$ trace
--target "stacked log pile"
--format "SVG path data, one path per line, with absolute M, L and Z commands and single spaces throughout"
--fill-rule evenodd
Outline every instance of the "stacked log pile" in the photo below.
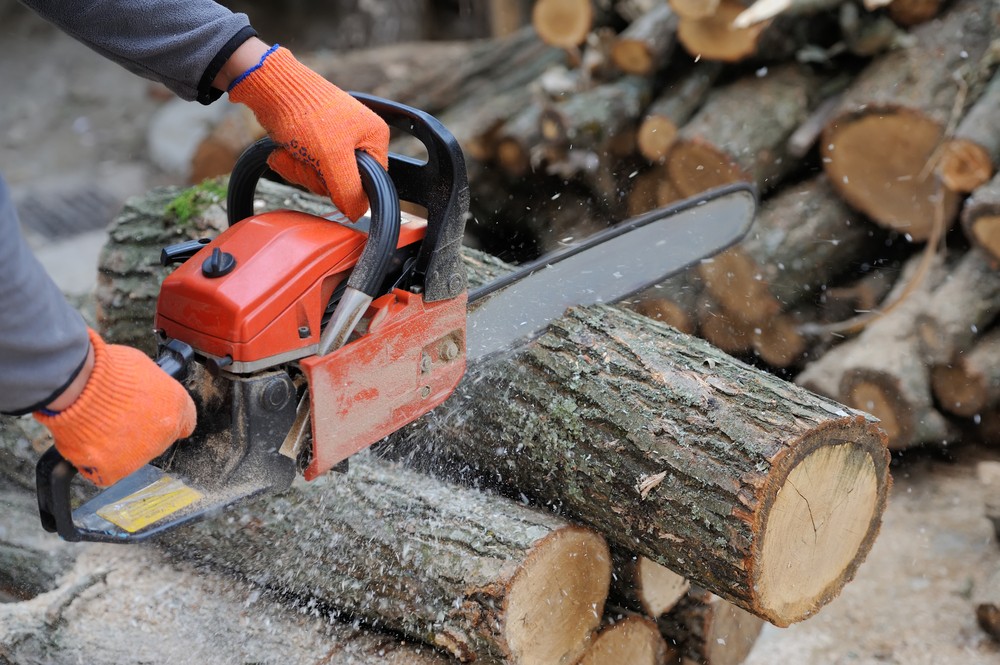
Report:
M 533 18 L 536 35 L 566 55 L 533 81 L 531 101 L 490 134 L 502 137 L 494 153 L 477 152 L 474 238 L 491 252 L 514 258 L 558 247 L 625 217 L 737 180 L 756 184 L 763 204 L 754 229 L 742 243 L 637 297 L 631 306 L 754 364 L 882 419 L 894 449 L 989 436 L 1000 393 L 995 365 L 996 263 L 1000 258 L 1000 119 L 1000 7 L 988 0 L 958 0 L 952 3 L 854 3 L 841 0 L 592 2 L 588 0 L 538 0 Z

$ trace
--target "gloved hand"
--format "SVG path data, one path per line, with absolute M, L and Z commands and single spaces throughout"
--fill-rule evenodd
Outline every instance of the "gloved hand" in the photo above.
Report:
M 315 193 L 329 196 L 337 207 L 352 220 L 360 218 L 368 208 L 367 197 L 363 190 L 354 151 L 359 148 L 374 157 L 384 168 L 388 167 L 389 127 L 379 116 L 349 95 L 297 61 L 287 49 L 279 47 L 267 53 L 258 66 L 249 70 L 235 80 L 229 90 L 229 101 L 245 104 L 251 109 L 262 126 L 281 147 L 268 160 L 269 166 L 287 180 L 305 187 Z
M 93 370 L 80 396 L 66 409 L 53 415 L 37 411 L 33 416 L 53 433 L 56 448 L 84 477 L 101 487 L 113 484 L 162 453 L 176 440 L 191 435 L 196 425 L 196 408 L 190 396 L 181 384 L 168 375 L 143 353 L 130 347 L 106 344 L 95 331 L 89 330 L 90 339 L 95 358 Z

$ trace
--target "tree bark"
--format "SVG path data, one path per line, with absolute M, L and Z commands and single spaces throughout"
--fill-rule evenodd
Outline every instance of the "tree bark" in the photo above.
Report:
M 975 90 L 975 80 L 984 76 L 992 65 L 988 52 L 989 45 L 1000 33 L 996 3 L 991 0 L 959 0 L 939 22 L 925 24 L 913 30 L 914 46 L 888 53 L 869 66 L 847 91 L 839 111 L 826 127 L 821 145 L 824 167 L 833 185 L 847 202 L 883 226 L 904 233 L 915 241 L 927 240 L 938 217 L 946 228 L 955 220 L 959 199 L 940 180 L 928 166 L 954 114 L 965 109 L 955 101 L 974 102 L 957 94 L 963 85 Z
M 974 249 L 965 253 L 935 290 L 921 312 L 916 316 L 915 323 L 923 358 L 927 364 L 944 364 L 950 362 L 973 346 L 973 340 L 995 320 L 998 314 L 995 304 L 1000 296 L 1000 272 L 992 259 L 983 252 Z

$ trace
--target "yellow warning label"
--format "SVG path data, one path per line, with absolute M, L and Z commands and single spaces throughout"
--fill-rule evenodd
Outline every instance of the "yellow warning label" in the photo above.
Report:
M 134 533 L 171 515 L 204 497 L 201 493 L 173 477 L 165 476 L 150 485 L 120 500 L 104 506 L 96 511 L 97 515 L 130 533 Z

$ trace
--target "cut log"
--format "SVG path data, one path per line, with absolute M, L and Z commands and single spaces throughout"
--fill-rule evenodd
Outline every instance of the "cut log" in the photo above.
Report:
M 762 193 L 776 186 L 783 177 L 795 169 L 799 163 L 787 153 L 787 139 L 809 115 L 811 110 L 818 101 L 820 79 L 794 64 L 772 68 L 764 77 L 747 76 L 725 86 L 714 89 L 702 107 L 682 129 L 667 158 L 666 165 L 671 178 L 683 196 L 692 196 L 711 188 L 732 182 L 743 181 L 754 183 Z
M 960 354 L 971 348 L 974 339 L 994 321 L 999 313 L 996 304 L 1000 298 L 1000 272 L 991 257 L 976 249 L 965 253 L 934 291 L 924 308 L 916 317 L 915 323 L 923 358 L 927 364 L 943 364 L 951 362 Z
M 736 246 L 701 263 L 699 269 L 707 291 L 725 311 L 750 323 L 762 324 L 801 300 L 815 298 L 822 287 L 863 260 L 882 243 L 872 241 L 873 228 L 846 206 L 822 176 L 785 189 L 764 203 L 748 235 Z
M 752 649 L 763 626 L 763 622 L 758 618 L 714 595 L 699 588 L 692 588 L 684 599 L 670 612 L 657 620 L 660 630 L 669 643 L 677 647 L 685 661 L 707 665 L 738 665 L 744 661 Z
M 207 522 L 174 537 L 166 546 L 180 556 L 220 566 L 275 590 L 321 602 L 377 627 L 386 628 L 446 650 L 464 662 L 501 657 L 508 662 L 543 665 L 578 656 L 592 630 L 598 627 L 610 581 L 611 558 L 604 540 L 595 533 L 509 501 L 445 483 L 356 455 L 347 474 L 310 484 L 293 493 L 248 506 L 233 519 Z M 302 515 L 302 520 L 288 520 L 288 515 Z
M 613 578 L 611 599 L 623 608 L 641 613 L 649 618 L 656 619 L 673 608 L 685 595 L 691 585 L 684 577 L 661 565 L 643 556 L 625 555 L 616 551 L 613 555 Z
M 637 135 L 637 145 L 640 152 L 650 163 L 662 163 L 673 145 L 681 128 L 702 104 L 721 71 L 721 66 L 717 63 L 696 63 L 681 79 L 666 84 L 659 97 L 650 104 L 639 127 Z
M 448 470 L 470 482 L 499 483 L 513 494 L 560 507 L 562 513 L 615 539 L 617 546 L 653 560 L 780 626 L 811 616 L 840 592 L 871 548 L 884 509 L 889 480 L 884 435 L 871 419 L 735 360 L 708 345 L 640 315 L 609 307 L 573 309 L 544 335 L 510 357 L 471 370 L 452 400 L 460 409 L 444 407 L 393 436 L 383 449 L 445 474 Z M 163 233 L 162 205 L 132 205 L 153 213 L 143 221 L 133 214 L 111 231 L 119 244 Z M 317 567 L 276 566 L 254 555 L 249 561 L 283 582 L 304 575 L 303 589 L 312 589 L 331 572 Z M 475 285 L 505 270 L 494 258 L 470 257 L 470 283 Z M 232 533 L 233 540 L 210 538 L 213 543 L 236 542 L 249 534 Z M 274 526 L 294 530 L 296 521 L 285 520 Z M 416 607 L 408 625 L 426 615 Z M 257 543 L 231 551 L 261 551 Z M 816 531 L 809 513 L 823 525 Z M 217 527 L 238 530 L 233 523 Z
M 897 450 L 929 442 L 938 443 L 954 439 L 955 430 L 934 407 L 930 383 L 930 369 L 922 359 L 915 321 L 925 306 L 932 291 L 944 279 L 945 269 L 939 263 L 898 306 L 872 321 L 857 337 L 835 347 L 804 369 L 795 379 L 798 384 L 820 393 L 829 395 L 859 409 L 863 409 L 877 417 L 888 438 L 889 448 Z M 910 281 L 919 271 L 922 257 L 914 257 L 907 264 L 900 279 L 887 300 L 894 303 L 910 285 Z
M 983 94 L 968 112 L 944 146 L 938 169 L 945 185 L 957 192 L 970 193 L 988 182 L 993 175 L 1000 160 L 1000 115 L 997 111 L 1000 106 L 1000 71 L 998 71 Z
M 948 363 L 934 367 L 932 374 L 932 387 L 938 402 L 945 411 L 964 417 L 972 417 L 992 409 L 1000 403 L 1000 330 L 995 330 L 985 335 L 972 346 L 956 356 Z
M 676 660 L 674 655 L 661 635 L 655 623 L 648 619 L 637 616 L 628 616 L 604 628 L 596 635 L 584 654 L 574 665 L 665 665 Z
M 733 355 L 742 355 L 751 351 L 755 332 L 759 329 L 753 323 L 731 314 L 708 298 L 704 298 L 698 310 L 698 323 L 700 336 L 721 350 Z
M 547 141 L 576 150 L 581 149 L 605 150 L 608 143 L 628 128 L 633 127 L 650 101 L 652 82 L 649 78 L 638 76 L 624 76 L 616 80 L 570 96 L 564 101 L 546 106 L 542 111 L 539 122 L 543 138 Z
M 588 35 L 599 22 L 592 0 L 537 0 L 532 10 L 532 24 L 539 37 L 547 44 L 566 49 L 574 49 L 584 43 Z
M 867 68 L 846 92 L 840 110 L 826 127 L 821 145 L 824 167 L 832 183 L 848 203 L 882 225 L 905 234 L 915 241 L 927 240 L 938 217 L 947 228 L 955 219 L 960 199 L 936 177 L 931 161 L 951 120 L 975 99 L 963 99 L 958 90 L 981 77 L 992 64 L 987 54 L 991 41 L 1000 35 L 999 9 L 993 0 L 959 0 L 941 20 L 920 26 L 913 30 L 914 46 L 887 53 Z
M 856 413 L 851 414 L 804 392 L 787 392 L 790 386 L 730 358 L 708 345 L 636 315 L 604 307 L 571 311 L 531 346 L 500 363 L 480 368 L 460 388 L 461 414 L 441 410 L 420 435 L 400 434 L 391 441 L 395 453 L 444 473 L 450 467 L 504 485 L 537 500 L 562 506 L 562 510 L 642 555 L 661 563 L 777 624 L 785 625 L 815 612 L 834 589 L 842 586 L 874 531 L 870 521 L 881 512 L 886 456 L 880 432 Z M 826 516 L 817 541 L 802 498 L 807 496 L 814 513 Z M 775 453 L 793 468 L 775 478 Z M 471 435 L 490 441 L 488 449 L 467 445 Z M 638 412 L 651 413 L 656 424 L 638 425 Z M 772 453 L 743 455 L 767 442 Z M 501 404 L 484 396 L 496 393 L 511 390 Z M 766 423 L 759 421 L 761 400 L 768 405 Z M 707 442 L 726 440 L 725 452 Z M 803 495 L 779 489 L 795 485 Z
M 669 61 L 676 43 L 676 31 L 678 18 L 668 4 L 662 2 L 633 22 L 622 32 L 614 43 L 611 56 L 615 65 L 627 74 L 650 76 L 665 68 Z
M 962 228 L 967 238 L 986 252 L 995 260 L 1000 261 L 1000 172 L 986 184 L 977 189 L 965 202 L 962 213 Z

